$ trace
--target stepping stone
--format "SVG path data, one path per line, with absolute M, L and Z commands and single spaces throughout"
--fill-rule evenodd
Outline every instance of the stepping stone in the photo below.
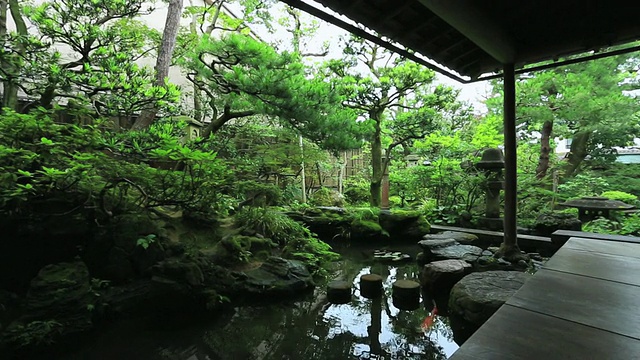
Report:
M 336 304 L 345 304 L 351 301 L 352 291 L 351 287 L 351 283 L 346 281 L 331 281 L 327 286 L 327 297 L 330 302 Z
M 414 310 L 419 307 L 420 297 L 420 284 L 414 281 L 410 280 L 398 280 L 393 283 L 392 288 L 392 295 L 393 303 L 398 309 L 405 310 Z
M 466 275 L 470 273 L 472 269 L 472 265 L 463 260 L 453 259 L 447 260 L 435 261 L 424 266 L 420 276 L 421 285 L 428 290 L 442 294 L 448 294 L 452 287 Z
M 453 240 L 461 244 L 470 245 L 478 241 L 478 237 L 473 234 L 463 232 L 451 231 L 445 231 L 435 234 L 428 234 L 424 236 L 423 235 L 423 239 L 428 240 L 440 240 L 445 239 L 443 240 L 449 239 Z
M 458 244 L 458 245 L 449 246 L 444 248 L 437 249 L 432 251 L 433 256 L 437 260 L 457 259 L 464 260 L 470 262 L 475 262 L 482 253 L 484 251 L 480 248 L 472 245 L 462 245 Z
M 381 276 L 377 274 L 365 274 L 360 277 L 360 294 L 364 297 L 369 299 L 378 297 L 382 294 L 383 284 L 382 285 L 383 280 Z

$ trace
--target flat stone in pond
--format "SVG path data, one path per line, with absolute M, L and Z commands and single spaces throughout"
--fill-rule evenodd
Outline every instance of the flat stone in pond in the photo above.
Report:
M 446 231 L 435 234 L 428 234 L 422 237 L 426 240 L 432 240 L 451 239 L 461 244 L 470 245 L 478 241 L 478 237 L 473 234 L 463 232 L 451 231 Z
M 343 304 L 348 303 L 351 299 L 351 283 L 346 281 L 341 281 L 337 280 L 335 281 L 331 281 L 327 286 L 327 297 L 330 302 L 336 304 Z
M 447 247 L 458 244 L 455 240 L 451 239 L 429 239 L 425 240 L 422 240 L 417 243 L 422 248 L 424 253 L 430 253 L 434 250 Z
M 523 272 L 515 271 L 489 271 L 469 274 L 453 286 L 450 294 L 449 305 L 449 314 L 463 318 L 466 322 L 479 327 L 490 318 L 532 275 Z
M 438 249 L 432 250 L 432 254 L 433 254 L 436 260 L 457 259 L 472 262 L 476 261 L 478 257 L 482 254 L 483 250 L 481 248 L 471 245 L 462 245 L 458 244 Z
M 439 293 L 449 293 L 454 284 L 461 280 L 463 277 L 471 271 L 472 265 L 463 260 L 452 259 L 448 260 L 435 261 L 429 264 L 425 265 L 420 275 L 421 285 L 426 288 Z
M 269 257 L 260 267 L 246 272 L 246 279 L 240 284 L 243 288 L 245 293 L 252 295 L 273 296 L 292 296 L 303 292 L 313 287 L 314 283 L 311 275 L 304 264 L 296 260 L 290 260 L 277 257 Z

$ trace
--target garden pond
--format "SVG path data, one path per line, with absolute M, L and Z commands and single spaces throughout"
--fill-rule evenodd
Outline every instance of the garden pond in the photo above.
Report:
M 120 320 L 106 325 L 72 351 L 59 357 L 71 360 L 103 360 L 121 359 L 158 360 L 323 359 L 446 359 L 458 348 L 446 317 L 436 316 L 433 326 L 425 332 L 420 325 L 429 314 L 433 303 L 428 294 L 423 294 L 420 308 L 413 311 L 400 310 L 394 305 L 391 294 L 392 282 L 403 279 L 418 280 L 419 269 L 415 261 L 384 263 L 373 259 L 373 249 L 350 246 L 335 246 L 335 250 L 342 254 L 342 259 L 333 264 L 330 279 L 353 281 L 354 295 L 348 304 L 329 304 L 326 295 L 326 284 L 319 284 L 315 291 L 298 299 L 285 299 L 277 303 L 267 303 L 261 306 L 243 306 L 227 312 L 224 316 L 211 320 L 157 313 L 151 318 Z M 376 273 L 382 276 L 384 290 L 381 297 L 373 300 L 362 297 L 357 289 L 360 275 Z M 415 245 L 391 250 L 403 251 L 413 256 L 420 250 Z

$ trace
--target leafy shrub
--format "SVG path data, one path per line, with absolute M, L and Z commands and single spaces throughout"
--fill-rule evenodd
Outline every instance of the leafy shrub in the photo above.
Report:
M 608 184 L 607 190 L 614 190 L 621 191 L 635 195 L 640 197 L 640 164 L 626 164 L 614 163 L 608 165 L 606 168 L 597 170 L 591 170 L 591 174 L 592 174 L 605 178 Z
M 620 224 L 616 221 L 611 220 L 604 218 L 598 218 L 586 223 L 582 227 L 583 231 L 590 232 L 608 234 L 620 234 Z
M 600 196 L 605 197 L 612 200 L 618 200 L 629 204 L 633 204 L 635 205 L 637 203 L 638 197 L 632 194 L 627 193 L 622 191 L 610 190 L 611 191 L 606 191 L 601 194 Z
M 279 204 L 282 198 L 282 192 L 278 187 L 273 184 L 257 182 L 258 181 L 243 181 L 238 183 L 237 188 L 240 197 L 245 199 L 243 203 L 255 206 L 271 206 Z
M 309 203 L 316 206 L 344 206 L 344 200 L 343 196 L 336 191 L 326 187 L 322 187 L 313 193 L 309 198 Z
M 343 194 L 347 202 L 352 205 L 365 204 L 369 202 L 370 194 L 370 185 L 368 181 L 362 178 L 350 178 L 345 181 Z
M 37 210 L 37 202 L 52 198 L 61 199 L 68 203 L 68 211 L 85 211 L 87 216 L 104 216 L 111 217 L 119 213 L 133 212 L 168 205 L 178 206 L 184 209 L 210 214 L 229 211 L 218 207 L 227 170 L 216 158 L 216 153 L 197 150 L 181 143 L 166 126 L 152 127 L 149 132 L 104 133 L 96 126 L 81 126 L 70 124 L 56 124 L 45 111 L 28 114 L 19 114 L 6 110 L 0 117 L 0 198 L 0 212 L 9 213 Z
M 636 236 L 640 235 L 640 214 L 636 213 L 624 216 L 617 220 L 613 220 L 602 218 L 598 218 L 583 225 L 583 231 L 610 234 L 627 235 Z
M 559 196 L 563 199 L 579 198 L 586 196 L 594 196 L 603 192 L 608 187 L 608 183 L 606 179 L 588 174 L 579 174 L 558 186 Z
M 625 235 L 640 236 L 640 214 L 634 212 L 633 214 L 625 216 L 622 221 L 621 229 L 620 230 L 620 234 Z

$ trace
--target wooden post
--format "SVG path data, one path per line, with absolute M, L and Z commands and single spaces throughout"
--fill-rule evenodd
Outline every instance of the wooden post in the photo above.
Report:
M 302 202 L 305 203 L 307 202 L 306 193 L 306 180 L 305 173 L 304 154 L 303 139 L 302 135 L 299 135 L 299 143 L 301 154 L 301 177 L 302 182 L 301 186 L 302 196 Z
M 505 200 L 504 223 L 504 232 L 503 255 L 506 257 L 518 256 L 520 252 L 517 246 L 516 218 L 517 210 L 517 151 L 516 138 L 515 79 L 514 64 L 505 64 L 503 72 L 504 78 L 504 121 L 505 163 L 505 188 L 504 194 Z

